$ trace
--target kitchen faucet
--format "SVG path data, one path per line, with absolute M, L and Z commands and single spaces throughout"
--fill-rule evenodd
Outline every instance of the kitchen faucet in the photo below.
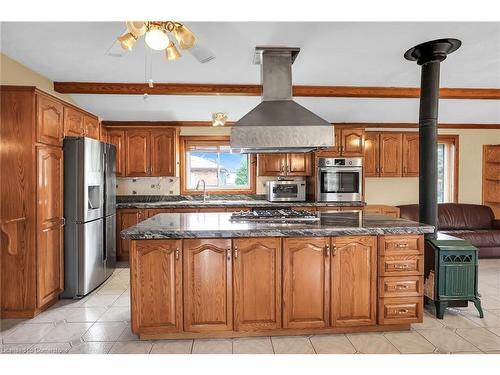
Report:
M 199 190 L 200 184 L 202 181 L 203 185 L 203 201 L 204 203 L 209 196 L 206 192 L 206 183 L 204 179 L 199 179 L 196 186 L 196 190 Z

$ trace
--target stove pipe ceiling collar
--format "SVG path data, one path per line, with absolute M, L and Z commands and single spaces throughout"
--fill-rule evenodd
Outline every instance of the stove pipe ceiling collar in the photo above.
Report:
M 332 124 L 295 102 L 292 98 L 292 80 L 291 67 L 301 48 L 281 47 L 255 47 L 254 64 L 261 64 L 262 102 L 235 123 L 231 130 L 230 145 L 233 151 L 244 153 L 308 152 L 316 149 L 334 146 L 334 129 Z

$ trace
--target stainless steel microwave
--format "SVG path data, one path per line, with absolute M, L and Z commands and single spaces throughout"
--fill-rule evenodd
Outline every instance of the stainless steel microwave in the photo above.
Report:
M 362 181 L 363 175 L 362 158 L 319 158 L 317 169 L 317 200 L 322 202 L 353 201 L 361 201 L 362 197 Z
M 289 180 L 277 180 L 273 181 L 266 181 L 266 196 L 268 201 L 306 201 L 306 185 L 305 181 Z

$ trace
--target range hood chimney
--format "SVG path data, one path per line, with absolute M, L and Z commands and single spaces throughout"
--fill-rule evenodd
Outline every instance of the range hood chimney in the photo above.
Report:
M 277 47 L 255 47 L 254 64 L 261 64 L 262 102 L 234 124 L 231 130 L 230 145 L 232 150 L 243 153 L 309 152 L 319 148 L 332 147 L 334 143 L 334 130 L 332 124 L 292 100 L 292 81 L 291 66 L 301 48 Z
M 446 59 L 447 55 L 455 51 L 462 45 L 458 39 L 439 39 L 420 44 L 407 51 L 404 56 L 407 60 L 415 61 L 422 66 L 420 98 L 419 125 L 419 221 L 434 226 L 436 230 L 431 234 L 426 234 L 426 238 L 435 239 L 437 235 L 437 219 L 438 215 L 437 204 L 437 129 L 439 94 L 440 62 Z

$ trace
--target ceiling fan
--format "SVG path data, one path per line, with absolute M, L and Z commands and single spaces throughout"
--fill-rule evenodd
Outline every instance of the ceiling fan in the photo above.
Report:
M 160 51 L 165 51 L 165 56 L 168 61 L 176 60 L 182 56 L 176 46 L 188 52 L 201 63 L 205 63 L 215 59 L 213 52 L 199 44 L 196 37 L 186 26 L 179 22 L 173 21 L 130 21 L 126 23 L 126 31 L 120 36 L 115 41 L 106 52 L 106 55 L 114 57 L 122 57 L 127 51 L 131 51 L 134 45 L 140 37 L 145 36 L 145 43 L 150 49 Z M 173 42 L 176 41 L 177 45 Z

